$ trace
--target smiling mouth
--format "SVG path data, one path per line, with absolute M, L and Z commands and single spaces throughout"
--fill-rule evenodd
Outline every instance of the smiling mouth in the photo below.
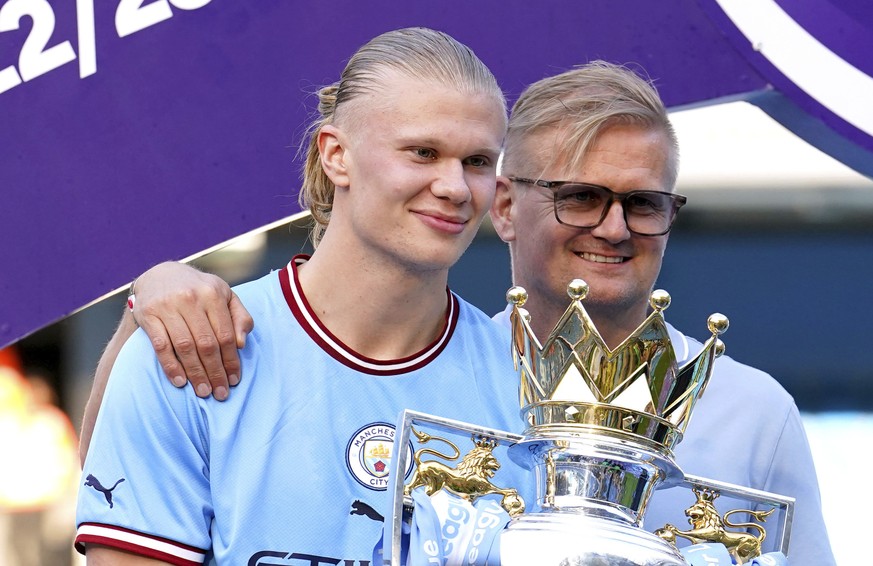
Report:
M 590 261 L 596 263 L 605 263 L 612 264 L 623 263 L 627 258 L 616 256 L 606 256 L 585 252 L 576 254 L 586 261 Z
M 465 224 L 468 222 L 469 218 L 464 215 L 448 213 L 444 213 L 433 211 L 423 211 L 422 214 L 428 215 L 442 221 L 460 224 Z
M 468 219 L 460 217 L 455 217 L 427 211 L 413 211 L 425 224 L 436 230 L 452 234 L 460 234 L 464 232 L 468 223 Z

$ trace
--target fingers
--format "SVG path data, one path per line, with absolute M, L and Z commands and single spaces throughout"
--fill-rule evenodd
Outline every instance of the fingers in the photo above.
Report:
M 169 315 L 167 324 L 176 354 L 198 396 L 207 397 L 212 393 L 219 401 L 227 398 L 229 391 L 228 375 L 225 371 L 222 357 L 224 349 L 229 345 L 232 349 L 234 340 L 225 300 L 207 290 L 202 290 L 196 293 L 188 291 L 180 292 L 175 302 L 176 306 L 179 310 L 178 315 Z M 218 311 L 224 311 L 224 323 Z M 235 375 L 239 375 L 237 368 Z
M 231 318 L 232 318 L 234 331 L 236 336 L 236 344 L 239 349 L 244 348 L 247 334 L 253 330 L 254 322 L 251 316 L 245 308 L 235 293 L 232 293 L 232 297 L 228 305 Z
M 227 398 L 227 386 L 234 386 L 239 383 L 241 372 L 241 367 L 237 345 L 238 340 L 232 318 L 231 305 L 226 302 L 211 301 L 206 305 L 209 322 L 209 327 L 204 329 L 198 347 L 216 398 Z M 235 294 L 231 293 L 231 301 L 238 301 Z M 204 358 L 204 353 L 209 345 L 209 356 Z M 211 348 L 215 348 L 214 356 Z
M 156 353 L 159 362 L 165 373 L 174 385 L 178 387 L 184 386 L 187 382 L 187 378 L 186 373 L 179 361 L 176 357 L 172 342 L 165 327 L 161 320 L 155 317 L 146 317 L 141 315 L 139 324 L 147 334 Z
M 216 276 L 200 272 L 182 264 L 166 263 L 151 269 L 137 280 L 137 299 L 133 315 L 150 337 L 161 366 L 175 385 L 182 386 L 189 381 L 199 397 L 208 397 L 211 393 L 218 400 L 227 399 L 230 386 L 238 384 L 241 370 L 237 346 L 240 335 L 244 336 L 253 326 L 251 318 L 225 282 Z M 239 318 L 238 328 L 233 317 Z
M 212 393 L 213 387 L 206 364 L 201 359 L 201 354 L 207 360 L 211 351 L 218 352 L 217 346 L 210 346 L 208 335 L 204 334 L 203 326 L 209 327 L 209 322 L 204 312 L 200 311 L 194 306 L 185 306 L 185 300 L 175 298 L 172 308 L 168 305 L 151 305 L 141 307 L 138 300 L 134 311 L 139 322 L 150 338 L 160 363 L 166 374 L 177 388 L 183 386 L 189 381 L 199 397 L 207 397 Z M 213 378 L 215 369 L 212 365 Z M 143 313 L 137 313 L 141 308 Z
M 232 349 L 234 345 L 233 336 L 231 332 L 221 330 L 213 325 L 213 315 L 209 315 L 208 304 L 205 311 L 196 310 L 190 315 L 185 318 L 193 338 L 193 346 L 190 356 L 191 371 L 189 371 L 189 379 L 192 383 L 198 396 L 206 397 L 212 394 L 217 400 L 226 400 L 229 390 L 228 375 L 225 371 L 222 357 L 224 349 L 228 344 Z M 180 357 L 187 370 L 186 358 L 180 352 Z M 223 302 L 220 307 L 226 310 Z

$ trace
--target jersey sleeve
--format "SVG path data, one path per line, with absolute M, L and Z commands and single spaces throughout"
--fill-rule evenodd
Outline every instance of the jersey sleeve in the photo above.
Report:
M 189 566 L 203 563 L 211 546 L 210 531 L 213 514 L 210 492 L 210 476 L 204 403 L 210 401 L 197 398 L 190 385 L 178 390 L 166 379 L 145 333 L 139 329 L 127 342 L 119 354 L 107 386 L 82 474 L 77 506 L 76 548 L 84 554 L 89 544 L 99 544 L 174 564 Z

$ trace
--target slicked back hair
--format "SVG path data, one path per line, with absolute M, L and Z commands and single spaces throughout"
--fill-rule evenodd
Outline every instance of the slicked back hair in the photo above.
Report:
M 353 102 L 368 94 L 384 89 L 387 75 L 398 72 L 409 77 L 452 87 L 463 93 L 493 95 L 505 110 L 505 99 L 493 74 L 471 49 L 445 33 L 425 28 L 405 28 L 381 34 L 364 45 L 352 56 L 342 73 L 339 81 L 318 91 L 318 116 L 309 127 L 300 203 L 302 207 L 310 211 L 314 222 L 310 236 L 313 244 L 317 246 L 329 222 L 336 188 L 322 168 L 317 141 L 322 126 L 344 120 L 353 122 L 355 109 Z

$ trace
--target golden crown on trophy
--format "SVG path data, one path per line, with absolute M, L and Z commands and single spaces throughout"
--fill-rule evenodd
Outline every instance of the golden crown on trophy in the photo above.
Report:
M 679 367 L 662 312 L 671 304 L 667 291 L 657 290 L 650 295 L 652 312 L 641 325 L 613 351 L 606 345 L 582 303 L 588 293 L 588 284 L 576 278 L 568 286 L 569 306 L 542 347 L 530 327 L 530 316 L 523 307 L 528 297 L 522 287 L 513 287 L 507 293 L 507 299 L 512 305 L 513 360 L 521 378 L 520 404 L 529 426 L 528 433 L 570 432 L 576 434 L 586 431 L 627 438 L 652 444 L 654 448 L 671 450 L 681 438 L 697 400 L 703 393 L 711 373 L 714 360 L 724 352 L 724 345 L 717 337 L 728 329 L 728 318 L 718 313 L 709 316 L 708 327 L 712 334 L 696 357 Z

